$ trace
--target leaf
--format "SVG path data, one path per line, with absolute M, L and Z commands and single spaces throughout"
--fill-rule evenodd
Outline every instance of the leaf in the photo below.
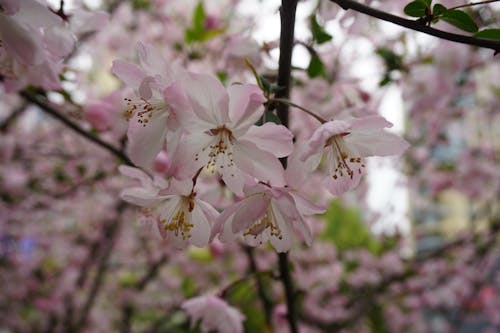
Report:
M 324 28 L 317 22 L 316 17 L 313 13 L 310 17 L 311 30 L 313 39 L 317 44 L 322 44 L 329 41 L 333 38 L 330 34 L 326 32 Z
M 314 78 L 324 74 L 325 68 L 324 70 L 324 65 L 320 58 L 316 55 L 312 55 L 309 65 L 307 69 L 307 73 L 310 78 Z
M 200 1 L 193 11 L 192 22 L 192 27 L 185 30 L 185 41 L 189 44 L 195 42 L 202 42 L 212 38 L 224 32 L 224 29 L 213 29 L 207 30 L 205 27 L 206 13 L 202 1 Z
M 445 11 L 446 13 L 447 9 L 444 5 L 440 4 L 435 4 L 433 8 L 432 14 L 435 16 L 442 15 Z
M 474 37 L 486 39 L 500 40 L 500 29 L 485 29 L 478 32 L 474 35 Z
M 409 16 L 414 17 L 422 17 L 426 16 L 426 10 L 431 5 L 427 5 L 427 3 L 422 0 L 417 0 L 412 2 L 411 2 L 404 7 L 404 13 Z
M 204 10 L 203 2 L 200 1 L 196 7 L 193 13 L 193 26 L 194 30 L 203 30 L 206 17 L 205 8 Z
M 441 15 L 441 20 L 445 21 L 464 31 L 473 33 L 478 31 L 478 27 L 471 17 L 466 13 L 462 11 L 458 10 L 448 10 Z

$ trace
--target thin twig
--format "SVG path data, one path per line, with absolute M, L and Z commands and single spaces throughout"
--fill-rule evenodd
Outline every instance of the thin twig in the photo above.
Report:
M 27 106 L 27 103 L 24 103 L 18 107 L 11 112 L 0 124 L 0 133 L 2 133 L 7 132 L 8 128 L 12 125 L 17 118 L 22 115 L 22 113 L 26 110 Z
M 40 97 L 30 92 L 26 91 L 23 91 L 19 93 L 21 96 L 31 103 L 37 105 L 45 112 L 54 118 L 60 121 L 67 126 L 77 133 L 99 146 L 107 150 L 121 160 L 126 164 L 130 166 L 134 166 L 133 162 L 130 159 L 125 153 L 108 143 L 102 140 L 98 137 L 90 133 L 84 129 L 74 122 L 67 118 L 58 110 L 53 106 L 47 100 Z
M 323 124 L 327 122 L 326 120 L 321 117 L 317 115 L 311 111 L 305 108 L 286 99 L 278 98 L 272 98 L 274 99 L 270 99 L 269 102 L 273 102 L 286 104 L 293 107 L 298 109 L 304 112 L 318 120 L 319 122 Z
M 496 54 L 500 52 L 500 41 L 477 38 L 448 32 L 440 30 L 427 26 L 416 20 L 410 20 L 382 11 L 373 8 L 352 0 L 329 0 L 332 2 L 336 3 L 345 10 L 351 9 L 358 12 L 401 26 L 447 40 L 459 43 L 471 45 L 494 50 Z
M 269 297 L 265 289 L 264 282 L 263 284 L 262 275 L 266 272 L 260 272 L 255 259 L 254 249 L 250 247 L 245 246 L 244 249 L 248 259 L 250 272 L 249 276 L 253 276 L 255 277 L 257 292 L 260 300 L 262 304 L 264 315 L 266 323 L 269 327 L 272 325 L 272 316 L 273 302 Z M 225 288 L 226 291 L 236 284 L 234 283 L 239 283 L 239 281 L 235 281 L 229 286 L 230 288 Z
M 487 1 L 483 1 L 477 2 L 469 3 L 457 6 L 449 8 L 447 9 L 449 10 L 453 10 L 461 8 L 470 7 L 472 6 L 486 4 L 500 1 L 500 0 L 485 0 Z

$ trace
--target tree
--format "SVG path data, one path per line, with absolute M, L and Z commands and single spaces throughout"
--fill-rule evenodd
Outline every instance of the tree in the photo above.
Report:
M 498 66 L 495 55 L 500 50 L 497 0 L 472 3 L 417 1 L 281 1 L 279 40 L 257 41 L 258 19 L 245 13 L 252 6 L 238 1 L 132 1 L 56 3 L 31 0 L 0 0 L 0 69 L 2 88 L 0 189 L 2 216 L 0 269 L 3 285 L 0 326 L 10 331 L 237 332 L 335 332 L 466 331 L 478 315 L 480 329 L 498 330 L 498 191 Z M 377 216 L 368 205 L 367 157 L 401 155 L 395 162 L 405 172 L 404 186 L 410 193 L 413 222 L 433 227 L 432 234 L 416 235 L 420 251 L 408 254 L 410 236 L 397 228 L 392 234 L 373 236 L 367 223 L 385 224 L 388 215 Z M 389 90 L 402 94 L 406 110 L 405 138 L 388 129 L 394 125 L 378 112 Z M 458 196 L 469 223 L 462 233 L 439 232 L 446 199 Z M 307 53 L 306 64 L 292 61 L 298 49 Z M 406 28 L 388 32 L 383 20 Z M 404 112 L 396 109 L 388 118 Z

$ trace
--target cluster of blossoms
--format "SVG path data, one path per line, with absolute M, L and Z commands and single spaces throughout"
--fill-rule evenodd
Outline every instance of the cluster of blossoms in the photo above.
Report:
M 76 34 L 86 33 L 94 30 L 106 22 L 108 15 L 101 12 L 92 13 L 79 9 L 69 17 L 62 12 L 58 13 L 50 9 L 44 0 L 0 0 L 0 79 L 7 92 L 14 92 L 31 85 L 50 90 L 56 90 L 61 88 L 59 76 L 62 71 L 65 58 L 73 51 L 76 39 Z
M 154 180 L 141 170 L 128 167 L 121 168 L 123 174 L 140 180 L 142 186 L 123 190 L 122 199 L 142 207 L 143 217 L 164 238 L 183 248 L 189 244 L 202 247 L 217 236 L 224 242 L 239 239 L 252 246 L 269 242 L 279 252 L 287 252 L 291 247 L 294 234 L 310 245 L 312 241 L 312 233 L 303 216 L 319 213 L 323 210 L 306 199 L 300 189 L 307 176 L 319 167 L 321 161 L 325 160 L 325 185 L 332 194 L 340 195 L 357 186 L 365 169 L 364 158 L 370 156 L 400 155 L 408 146 L 405 140 L 383 129 L 393 125 L 378 115 L 350 119 L 326 121 L 318 127 L 307 142 L 293 143 L 293 135 L 286 127 L 268 121 L 257 127 L 257 122 L 263 117 L 266 98 L 258 86 L 249 84 L 235 84 L 225 88 L 214 76 L 189 72 L 175 64 L 168 64 L 154 47 L 138 43 L 139 66 L 119 60 L 113 63 L 112 72 L 135 91 L 135 96 L 125 98 L 127 106 L 129 155 L 134 163 L 147 171 L 153 171 L 155 160 L 159 154 L 168 155 L 168 181 L 156 175 Z M 216 174 L 234 196 L 236 202 L 221 213 L 207 202 L 199 198 L 195 189 L 197 180 L 201 173 Z M 286 171 L 278 159 L 290 156 Z

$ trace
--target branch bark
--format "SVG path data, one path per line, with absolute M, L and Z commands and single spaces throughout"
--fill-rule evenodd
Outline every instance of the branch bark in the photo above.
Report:
M 443 39 L 459 43 L 495 50 L 495 54 L 500 53 L 500 41 L 476 38 L 474 37 L 457 34 L 444 31 L 430 27 L 416 20 L 410 20 L 382 11 L 370 7 L 352 0 L 329 0 L 332 2 L 336 3 L 345 10 L 351 9 L 358 12 L 407 28 Z
M 276 98 L 288 99 L 290 94 L 291 84 L 291 74 L 292 66 L 291 66 L 294 41 L 295 16 L 296 14 L 297 0 L 282 0 L 280 11 L 281 24 L 280 39 L 280 52 L 277 85 L 283 88 L 276 94 Z M 291 333 L 298 333 L 297 318 L 295 310 L 295 296 L 292 278 L 290 272 L 288 253 L 279 253 L 278 256 L 280 276 L 285 292 L 287 307 L 287 318 Z M 277 114 L 282 124 L 287 127 L 289 123 L 289 115 L 288 117 L 289 107 L 287 104 L 281 103 L 277 107 Z M 287 164 L 286 157 L 280 160 L 285 168 Z
M 126 154 L 112 145 L 102 140 L 96 136 L 90 133 L 84 129 L 74 122 L 67 118 L 58 110 L 53 106 L 45 99 L 43 99 L 38 96 L 37 95 L 27 91 L 23 91 L 19 93 L 24 99 L 31 103 L 40 107 L 43 111 L 64 124 L 83 137 L 87 139 L 97 145 L 107 150 L 114 155 L 124 163 L 130 166 L 134 166 L 133 162 L 130 159 Z

